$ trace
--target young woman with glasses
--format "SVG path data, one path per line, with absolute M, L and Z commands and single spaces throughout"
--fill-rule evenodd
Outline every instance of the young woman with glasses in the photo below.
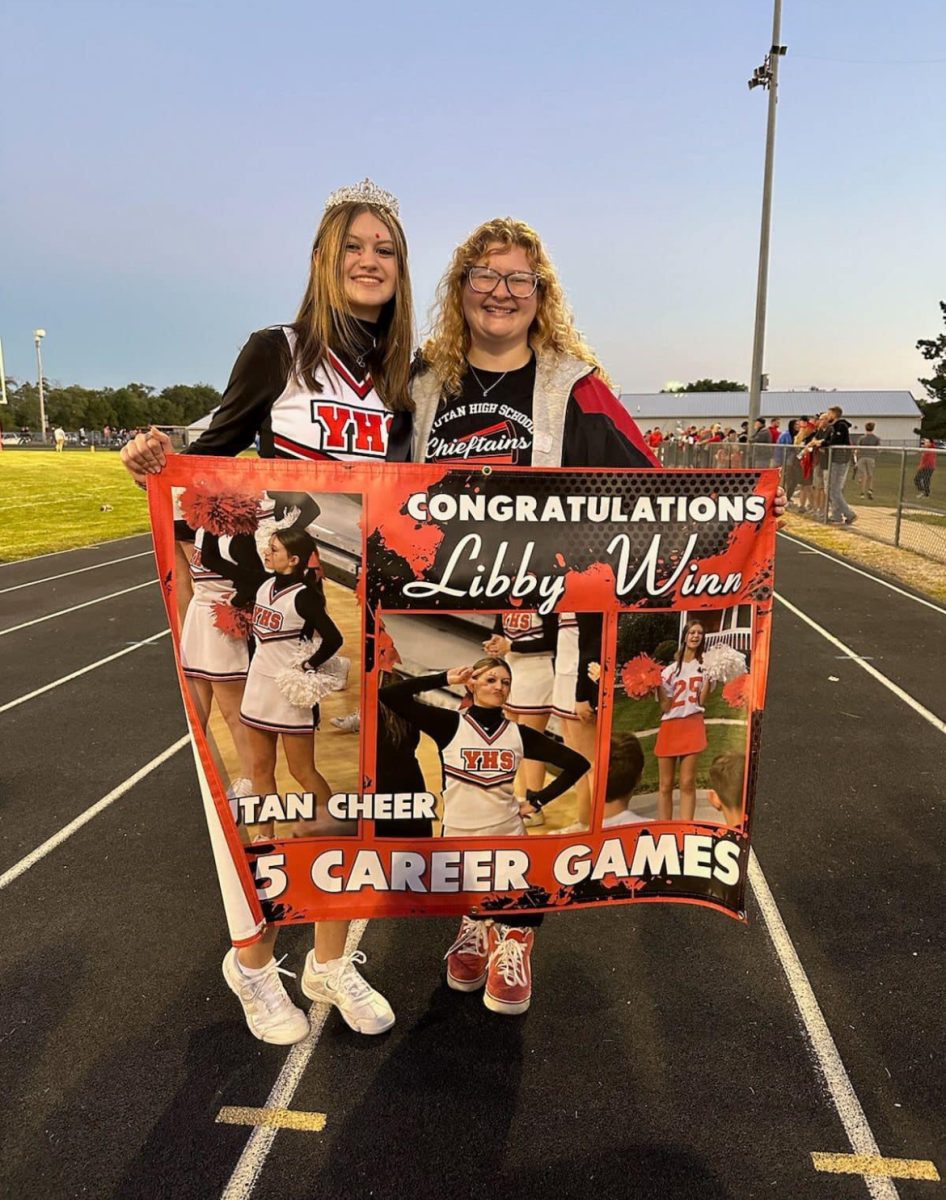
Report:
M 477 463 L 541 467 L 655 467 L 659 464 L 637 426 L 614 395 L 600 362 L 575 326 L 554 267 L 536 231 L 522 221 L 500 217 L 482 224 L 458 247 L 439 286 L 433 330 L 422 351 L 422 367 L 412 381 L 414 461 L 460 466 Z M 587 665 L 600 659 L 600 616 L 579 614 L 579 680 L 588 679 Z M 574 749 L 593 762 L 596 731 L 594 720 L 567 721 Z M 503 930 L 541 924 L 541 915 L 504 915 Z M 594 706 L 597 690 L 592 698 L 580 696 L 578 701 Z M 783 493 L 775 508 L 779 516 L 784 506 Z M 532 980 L 528 960 L 523 968 Z

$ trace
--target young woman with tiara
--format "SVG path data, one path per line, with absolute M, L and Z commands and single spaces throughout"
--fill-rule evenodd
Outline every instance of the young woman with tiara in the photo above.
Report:
M 413 406 L 407 389 L 414 329 L 406 238 L 399 220 L 397 199 L 368 180 L 330 195 L 310 253 L 308 282 L 295 322 L 265 328 L 252 334 L 237 359 L 224 395 L 209 427 L 186 452 L 231 457 L 250 447 L 258 435 L 260 456 L 311 460 L 378 461 L 407 458 L 407 444 L 393 445 L 389 436 L 395 414 L 409 414 Z M 314 953 L 306 958 L 305 993 L 336 1005 L 352 1029 L 376 1034 L 391 1026 L 395 1018 L 386 1001 L 361 977 L 356 965 L 364 956 L 344 954 L 349 922 L 334 921 L 317 924 Z M 251 1031 L 262 1040 L 284 1044 L 300 1041 L 308 1031 L 307 1015 L 293 1004 L 283 986 L 273 952 L 277 929 L 269 928 L 258 941 L 227 954 L 225 970 L 240 999 Z M 121 451 L 124 464 L 139 484 L 164 468 L 171 449 L 170 440 L 155 427 L 131 440 Z M 409 437 L 409 423 L 401 425 L 402 437 Z
M 672 820 L 675 778 L 679 763 L 680 818 L 692 822 L 695 813 L 696 797 L 696 767 L 698 757 L 708 746 L 704 717 L 705 704 L 711 689 L 711 681 L 704 676 L 702 663 L 705 640 L 704 628 L 699 621 L 691 621 L 686 624 L 674 661 L 664 668 L 657 696 L 662 714 L 654 751 L 658 761 L 659 783 L 658 816 L 660 820 Z

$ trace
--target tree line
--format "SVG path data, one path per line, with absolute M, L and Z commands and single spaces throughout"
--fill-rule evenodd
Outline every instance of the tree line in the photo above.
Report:
M 68 431 L 101 430 L 106 426 L 116 429 L 131 429 L 151 425 L 189 425 L 219 405 L 222 395 L 208 384 L 172 385 L 159 391 L 148 385 L 133 382 L 117 388 L 88 389 L 76 385 L 60 386 L 43 381 L 47 427 L 61 426 Z M 8 406 L 0 409 L 0 424 L 6 430 L 19 430 L 25 426 L 35 431 L 40 429 L 39 389 L 36 383 L 11 381 L 7 385 Z
M 219 405 L 222 395 L 208 384 L 172 385 L 158 392 L 152 386 L 133 382 L 118 388 L 89 389 L 74 385 L 63 387 L 43 381 L 47 423 L 50 428 L 60 425 L 67 430 L 100 430 L 107 425 L 117 429 L 130 429 L 150 425 L 189 425 Z M 920 339 L 916 347 L 932 367 L 932 376 L 919 379 L 930 399 L 918 401 L 923 414 L 919 432 L 926 437 L 946 439 L 946 333 L 932 339 Z M 0 425 L 5 429 L 40 428 L 39 394 L 37 384 L 9 379 L 8 384 L 8 408 L 0 408 Z M 680 393 L 746 391 L 748 386 L 740 382 L 707 378 L 676 386 L 669 390 Z M 941 313 L 946 321 L 946 302 L 940 302 Z

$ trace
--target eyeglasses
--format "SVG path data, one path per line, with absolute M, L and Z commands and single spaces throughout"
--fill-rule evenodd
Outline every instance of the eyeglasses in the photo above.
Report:
M 488 267 L 473 266 L 468 269 L 468 278 L 471 289 L 480 294 L 491 294 L 498 286 L 500 282 L 504 282 L 509 293 L 514 298 L 525 299 L 530 297 L 535 293 L 541 278 L 534 272 L 516 272 L 502 274 Z

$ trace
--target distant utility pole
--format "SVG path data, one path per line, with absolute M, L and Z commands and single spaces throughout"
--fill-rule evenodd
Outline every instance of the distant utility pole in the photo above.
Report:
M 44 385 L 41 349 L 41 339 L 47 335 L 45 329 L 35 329 L 34 334 L 34 341 L 36 350 L 40 415 L 42 440 L 45 445 L 47 439 L 47 426 L 45 410 Z
M 0 340 L 0 392 L 3 392 L 0 396 L 0 404 L 6 406 L 8 403 L 5 372 L 2 345 L 2 340 Z
M 750 89 L 760 86 L 769 90 L 762 213 L 753 352 L 749 392 L 749 436 L 751 440 L 753 423 L 760 415 L 760 396 L 762 384 L 767 293 L 772 182 L 774 155 L 779 58 L 786 53 L 787 47 L 780 44 L 781 0 L 774 0 L 772 44 L 762 66 L 757 68 L 748 83 Z

